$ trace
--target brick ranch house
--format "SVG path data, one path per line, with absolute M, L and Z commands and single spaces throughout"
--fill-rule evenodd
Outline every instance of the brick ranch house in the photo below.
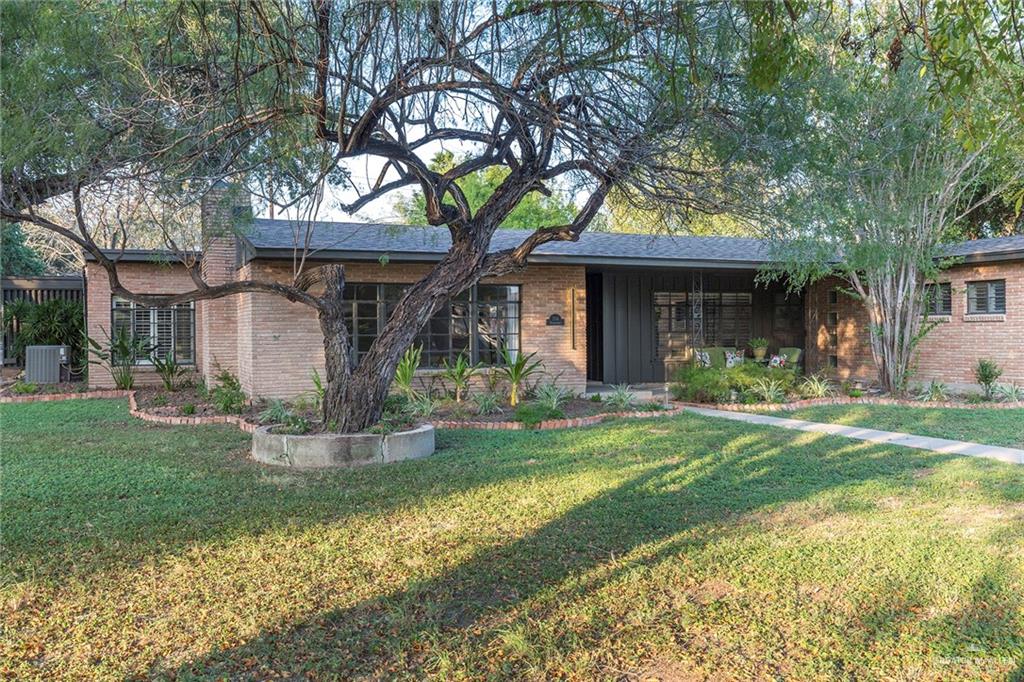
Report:
M 804 372 L 826 371 L 838 379 L 874 379 L 875 373 L 868 344 L 866 314 L 860 304 L 835 289 L 835 282 L 822 281 L 799 293 L 787 293 L 782 285 L 758 286 L 756 271 L 768 262 L 767 245 L 757 239 L 584 233 L 577 243 L 550 243 L 536 250 L 524 272 L 483 282 L 451 301 L 420 333 L 425 378 L 463 351 L 482 364 L 495 364 L 500 345 L 522 352 L 537 352 L 549 377 L 580 393 L 591 383 L 661 383 L 670 379 L 674 368 L 691 360 L 694 346 L 744 346 L 751 338 L 768 337 L 771 349 L 796 346 L 805 349 Z M 222 368 L 237 374 L 247 395 L 284 399 L 310 391 L 312 370 L 323 372 L 322 338 L 313 309 L 269 294 L 249 293 L 169 308 L 147 309 L 112 297 L 105 272 L 93 261 L 85 265 L 88 334 L 99 340 L 115 327 L 155 339 L 159 353 L 171 353 L 209 380 Z M 974 383 L 972 368 L 980 357 L 994 360 L 1004 369 L 1003 381 L 1024 383 L 1024 236 L 969 241 L 948 247 L 947 255 L 961 257 L 960 263 L 942 272 L 930 317 L 940 322 L 921 342 L 915 378 L 962 386 Z M 448 233 L 445 229 L 323 222 L 314 231 L 312 262 L 336 261 L 346 263 L 354 348 L 365 353 L 403 287 L 416 282 L 447 249 Z M 225 236 L 214 236 L 217 227 L 248 211 L 225 209 L 211 203 L 203 207 L 203 224 L 208 233 L 200 265 L 209 284 L 256 277 L 289 281 L 299 230 L 289 221 L 257 219 Z M 169 261 L 165 251 L 116 251 L 122 282 L 136 293 L 173 294 L 194 288 L 182 264 Z M 494 250 L 514 246 L 524 237 L 525 231 L 498 230 L 492 243 Z M 113 385 L 109 375 L 94 368 L 88 382 L 97 388 Z M 136 378 L 139 384 L 157 383 L 153 369 L 143 363 Z

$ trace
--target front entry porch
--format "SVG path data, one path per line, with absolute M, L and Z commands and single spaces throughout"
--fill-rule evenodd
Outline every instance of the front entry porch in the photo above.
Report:
M 806 347 L 804 295 L 786 291 L 785 284 L 758 285 L 755 270 L 666 269 L 636 270 L 608 268 L 587 270 L 587 380 L 607 384 L 665 384 L 678 368 L 692 362 L 694 349 L 705 347 L 733 347 L 744 350 L 751 339 L 761 337 L 768 339 L 770 353 L 781 347 Z

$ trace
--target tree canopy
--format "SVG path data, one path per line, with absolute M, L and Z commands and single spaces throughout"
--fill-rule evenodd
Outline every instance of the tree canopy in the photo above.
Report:
M 47 270 L 47 263 L 38 253 L 26 243 L 25 235 L 20 225 L 4 222 L 0 226 L 0 272 L 4 277 L 19 276 L 35 276 L 44 274 Z

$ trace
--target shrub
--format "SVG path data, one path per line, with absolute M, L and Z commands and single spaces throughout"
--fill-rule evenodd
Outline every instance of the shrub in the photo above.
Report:
M 676 373 L 674 382 L 670 387 L 674 397 L 693 402 L 718 403 L 732 401 L 734 392 L 749 398 L 749 390 L 761 381 L 771 381 L 780 386 L 783 393 L 787 396 L 795 390 L 798 377 L 791 369 L 765 367 L 754 363 L 745 363 L 729 369 L 721 368 L 688 367 L 682 368 Z
M 621 411 L 629 409 L 635 400 L 635 395 L 628 384 L 620 384 L 612 386 L 612 391 L 606 396 L 605 400 L 609 406 L 616 410 Z
M 532 402 L 519 404 L 514 414 L 515 420 L 521 422 L 525 425 L 531 427 L 535 426 L 546 420 L 556 419 L 560 419 L 564 417 L 564 413 L 559 409 L 552 409 L 548 406 L 542 405 L 538 403 Z
M 571 397 L 571 392 L 568 390 L 559 386 L 553 382 L 541 385 L 537 388 L 534 394 L 534 398 L 537 403 L 547 407 L 552 410 L 559 410 L 564 403 Z
M 234 414 L 241 413 L 245 405 L 245 396 L 236 377 L 230 371 L 222 370 L 216 375 L 218 385 L 210 391 L 210 398 L 215 408 L 221 413 Z
M 532 360 L 537 353 L 524 354 L 518 351 L 514 358 L 507 348 L 502 346 L 499 352 L 502 365 L 499 370 L 509 384 L 509 400 L 510 406 L 515 407 L 519 404 L 519 394 L 525 391 L 529 377 L 542 370 L 542 362 Z
M 178 386 L 179 380 L 185 372 L 184 368 L 177 364 L 176 360 L 172 352 L 162 358 L 155 354 L 151 355 L 150 360 L 153 366 L 160 378 L 166 390 L 171 391 L 175 391 Z
M 159 407 L 166 406 L 169 402 L 166 394 L 161 393 L 153 397 L 152 402 L 153 405 Z
M 195 414 L 196 410 L 195 404 L 191 403 L 187 403 L 181 406 L 181 410 L 182 414 L 188 416 Z
M 602 402 L 602 396 L 599 394 L 595 393 L 589 397 L 590 402 L 598 403 Z
M 860 389 L 854 388 L 849 388 L 847 391 L 847 396 L 851 398 L 859 398 L 864 396 L 864 391 Z
M 382 408 L 382 413 L 399 414 L 403 414 L 407 415 L 411 413 L 412 409 L 412 400 L 404 395 L 400 394 L 390 394 L 385 399 Z
M 980 358 L 974 370 L 974 374 L 977 381 L 983 388 L 984 394 L 986 400 L 991 400 L 993 396 L 993 388 L 995 383 L 1002 374 L 1002 371 L 994 361 L 983 359 Z
M 832 385 L 828 378 L 822 375 L 812 375 L 803 379 L 799 387 L 799 391 L 801 395 L 807 398 L 824 398 L 832 395 L 834 392 Z
M 289 414 L 282 424 L 275 429 L 276 432 L 281 433 L 299 435 L 306 433 L 310 431 L 310 423 L 304 416 Z
M 37 392 L 39 388 L 37 384 L 19 381 L 12 385 L 11 389 L 15 394 L 24 395 L 33 394 Z
M 70 355 L 69 360 L 73 369 L 78 370 L 83 365 L 86 341 L 83 302 L 55 299 L 36 304 L 26 299 L 5 302 L 3 314 L 3 327 L 9 329 L 16 326 L 17 330 L 8 353 L 23 361 L 25 348 L 30 345 L 65 345 L 69 347 Z
M 445 358 L 442 363 L 443 367 L 443 375 L 447 380 L 451 381 L 454 389 L 454 396 L 456 403 L 462 403 L 465 392 L 468 390 L 473 377 L 479 368 L 479 365 L 471 363 L 465 353 L 460 353 L 455 362 L 451 364 Z
M 396 369 L 394 380 L 394 384 L 399 394 L 404 396 L 410 400 L 416 399 L 418 395 L 413 386 L 415 379 L 415 374 L 418 369 L 421 362 L 422 354 L 422 346 L 416 345 L 407 349 L 403 355 Z
M 675 377 L 675 381 L 671 386 L 671 392 L 676 399 L 692 402 L 707 403 L 727 402 L 730 398 L 732 392 L 727 378 L 724 371 L 716 368 L 688 367 L 679 370 Z
M 746 395 L 754 396 L 759 402 L 774 403 L 784 402 L 787 396 L 787 394 L 784 383 L 781 379 L 760 378 L 746 391 Z
M 1020 386 L 1012 384 L 1005 384 L 995 387 L 995 393 L 1000 401 L 1005 402 L 1024 402 L 1024 386 Z

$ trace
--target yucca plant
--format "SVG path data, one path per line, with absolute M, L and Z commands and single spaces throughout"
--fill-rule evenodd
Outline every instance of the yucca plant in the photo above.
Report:
M 396 369 L 394 380 L 394 384 L 399 394 L 411 401 L 415 400 L 419 397 L 419 393 L 414 389 L 415 374 L 418 369 L 421 362 L 422 354 L 422 346 L 416 345 L 407 349 L 403 355 Z
M 501 346 L 499 353 L 502 364 L 499 370 L 509 384 L 509 406 L 516 407 L 519 403 L 519 395 L 525 388 L 528 381 L 531 376 L 542 370 L 542 363 L 538 360 L 533 360 L 536 352 L 528 354 L 518 353 L 514 355 L 506 348 Z
M 468 356 L 464 353 L 460 353 L 457 357 L 454 363 L 449 363 L 447 359 L 442 360 L 443 377 L 451 382 L 453 386 L 455 400 L 457 404 L 462 404 L 464 396 L 470 386 L 473 377 L 479 368 L 479 364 L 474 364 L 469 361 Z

